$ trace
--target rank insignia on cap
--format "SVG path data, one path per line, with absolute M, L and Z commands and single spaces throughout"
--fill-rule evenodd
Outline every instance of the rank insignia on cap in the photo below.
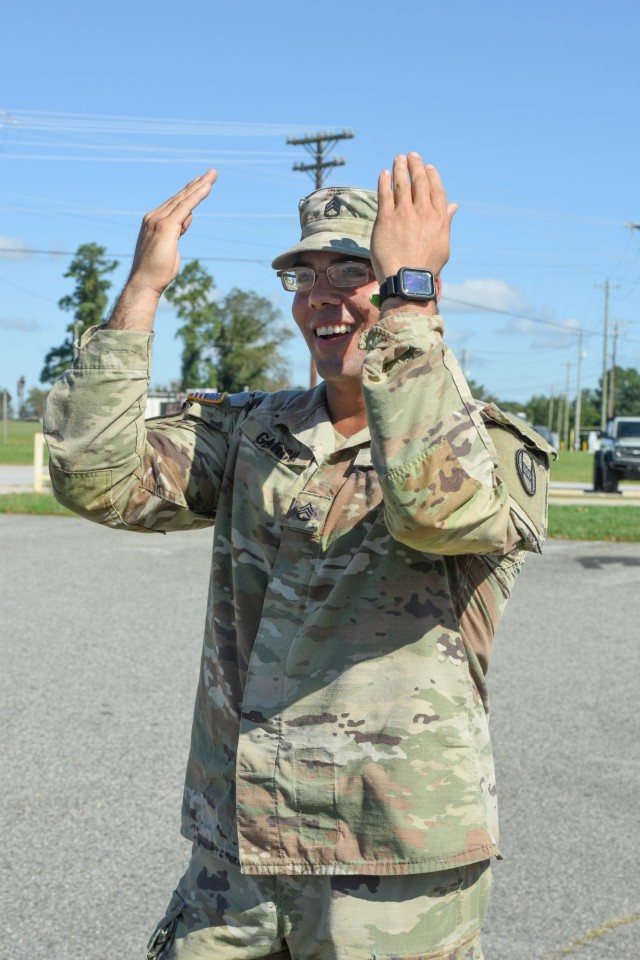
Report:
M 535 462 L 531 454 L 524 448 L 519 448 L 516 453 L 516 468 L 523 487 L 527 494 L 533 497 L 536 492 L 536 473 Z
M 225 392 L 193 392 L 188 394 L 187 399 L 189 401 L 194 401 L 199 403 L 212 404 L 216 405 L 221 403 L 228 394 Z
M 324 210 L 324 217 L 335 217 L 339 215 L 341 208 L 341 202 L 338 196 L 334 195 L 330 201 L 325 205 Z

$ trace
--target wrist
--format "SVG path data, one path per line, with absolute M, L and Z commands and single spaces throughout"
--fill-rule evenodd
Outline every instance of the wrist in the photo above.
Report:
M 128 282 L 124 288 L 118 300 L 106 325 L 107 329 L 116 329 L 148 332 L 152 330 L 155 317 L 161 293 L 149 287 Z
M 435 316 L 438 312 L 437 304 L 435 300 L 422 302 L 414 301 L 409 301 L 401 297 L 393 296 L 385 299 L 381 305 L 380 310 L 380 316 L 382 320 L 388 316 L 404 313 L 413 314 L 421 314 L 424 316 Z

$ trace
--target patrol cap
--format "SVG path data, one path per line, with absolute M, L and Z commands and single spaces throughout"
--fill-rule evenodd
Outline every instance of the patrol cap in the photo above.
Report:
M 299 214 L 302 231 L 300 242 L 275 258 L 271 264 L 275 270 L 287 269 L 295 264 L 300 254 L 310 251 L 326 251 L 349 255 L 354 257 L 370 259 L 370 239 L 377 212 L 377 193 L 363 188 L 343 187 L 329 187 L 318 190 L 299 201 Z

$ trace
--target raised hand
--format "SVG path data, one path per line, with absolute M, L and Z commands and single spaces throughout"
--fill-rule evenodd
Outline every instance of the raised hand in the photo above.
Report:
M 204 174 L 188 183 L 181 191 L 144 217 L 138 238 L 128 285 L 153 291 L 159 297 L 176 276 L 179 270 L 180 260 L 177 243 L 193 221 L 193 209 L 207 197 L 217 177 L 216 171 L 211 169 Z
M 378 212 L 372 235 L 371 250 L 372 262 L 379 284 L 405 266 L 430 269 L 437 276 L 449 258 L 451 222 L 458 205 L 447 203 L 446 195 L 436 168 L 431 165 L 424 165 L 419 155 L 413 151 L 408 156 L 400 155 L 395 158 L 392 172 L 385 170 L 380 175 L 378 183 Z
M 181 191 L 144 217 L 138 238 L 129 279 L 107 323 L 107 328 L 147 332 L 152 329 L 157 306 L 161 295 L 178 273 L 180 264 L 178 241 L 192 223 L 194 208 L 207 197 L 217 177 L 216 171 L 212 169 L 188 183 Z

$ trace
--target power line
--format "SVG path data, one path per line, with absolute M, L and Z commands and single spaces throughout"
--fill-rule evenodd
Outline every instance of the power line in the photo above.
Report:
M 0 257 L 5 253 L 16 253 L 26 256 L 33 254 L 60 256 L 75 256 L 78 251 L 47 250 L 16 248 L 0 246 Z M 244 258 L 226 257 L 208 257 L 189 257 L 188 260 L 196 260 L 214 262 L 229 262 L 252 263 L 264 265 L 270 265 L 271 259 Z M 133 253 L 130 251 L 126 253 L 108 252 L 107 256 L 133 259 Z
M 11 121 L 12 128 L 19 128 L 66 133 L 107 133 L 175 136 L 260 137 L 282 137 L 293 128 L 301 131 L 306 128 L 300 124 L 236 121 L 192 120 L 80 113 L 56 112 L 39 112 L 28 110 L 8 110 L 0 110 L 0 116 Z
M 448 301 L 475 310 L 503 315 L 511 318 L 520 319 L 558 329 L 567 334 L 599 337 L 603 336 L 602 332 L 589 330 L 579 327 L 568 327 L 562 324 L 533 316 L 443 295 L 440 302 Z M 29 249 L 18 247 L 6 247 L 0 246 L 0 257 L 5 253 L 12 253 L 26 257 L 30 255 L 75 256 L 77 251 Z M 189 256 L 187 260 L 198 260 L 202 262 L 239 263 L 249 263 L 270 267 L 271 259 L 232 257 Z M 107 255 L 111 257 L 120 257 L 124 259 L 132 259 L 132 252 L 122 253 L 109 251 Z M 640 343 L 639 340 L 620 335 L 620 339 L 633 344 Z M 11 284 L 17 286 L 9 281 L 4 281 Z

